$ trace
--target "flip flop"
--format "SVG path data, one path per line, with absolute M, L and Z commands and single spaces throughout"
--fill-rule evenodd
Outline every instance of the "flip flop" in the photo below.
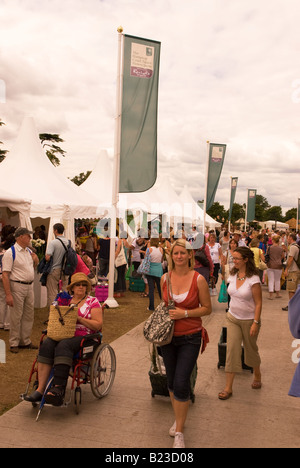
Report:
M 224 390 L 225 391 L 220 392 L 218 396 L 219 399 L 224 401 L 227 400 L 233 396 L 232 392 L 230 392 L 230 393 Z

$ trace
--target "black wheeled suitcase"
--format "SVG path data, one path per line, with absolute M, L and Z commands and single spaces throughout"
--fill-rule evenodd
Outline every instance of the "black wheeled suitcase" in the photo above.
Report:
M 227 328 L 223 326 L 218 345 L 218 355 L 219 359 L 218 364 L 218 370 L 222 367 L 226 368 L 225 367 L 226 363 L 227 343 Z M 252 372 L 253 374 L 253 368 L 247 366 L 244 361 L 244 348 L 242 345 L 241 361 L 242 359 L 242 367 L 244 370 L 248 370 Z
M 151 394 L 153 398 L 157 395 L 158 396 L 162 396 L 169 397 L 168 385 L 165 367 L 164 364 L 163 359 L 160 352 L 160 348 L 155 345 L 153 345 L 151 356 L 151 365 L 149 375 L 152 390 Z M 193 404 L 195 401 L 195 396 L 194 392 L 197 376 L 197 363 L 191 376 L 191 400 Z

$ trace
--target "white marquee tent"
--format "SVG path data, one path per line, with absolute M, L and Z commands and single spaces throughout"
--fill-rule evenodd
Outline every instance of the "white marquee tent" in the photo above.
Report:
M 4 161 L 0 164 L 1 189 L 14 192 L 14 196 L 31 200 L 30 218 L 50 218 L 48 240 L 52 240 L 52 226 L 57 222 L 64 223 L 66 230 L 66 236 L 74 242 L 75 238 L 74 223 L 74 218 L 94 218 L 98 217 L 97 206 L 97 201 L 89 194 L 60 174 L 59 170 L 52 165 L 42 147 L 34 121 L 32 117 L 25 117 L 15 145 Z
M 193 198 L 187 186 L 184 186 L 184 187 L 180 195 L 180 198 L 184 204 L 186 204 L 191 210 L 191 215 L 194 223 L 197 225 L 203 226 L 204 211 L 203 211 Z M 207 214 L 206 213 L 205 221 L 205 225 L 210 229 L 214 229 L 217 227 L 221 227 L 221 223 L 219 223 L 212 218 Z
M 203 226 L 203 211 L 194 200 L 186 186 L 179 197 L 168 181 L 158 176 L 158 180 L 152 188 L 145 192 L 124 194 L 119 194 L 119 212 L 121 217 L 123 217 L 120 213 L 130 210 L 136 213 L 137 224 L 142 222 L 141 216 L 143 212 L 147 212 L 149 221 L 161 214 L 165 215 L 165 219 L 172 225 L 175 226 L 185 221 Z M 89 178 L 82 184 L 82 188 L 97 199 L 99 206 L 109 209 L 111 207 L 113 170 L 106 150 L 101 150 L 95 166 Z M 221 224 L 212 219 L 209 215 L 206 215 L 206 226 L 210 228 L 221 226 Z
M 17 213 L 19 218 L 19 226 L 27 227 L 30 231 L 32 228 L 30 217 L 30 212 L 31 204 L 30 200 L 25 200 L 21 198 L 18 198 L 14 195 L 5 191 L 1 187 L 0 192 L 0 213 L 4 207 L 4 209 L 8 209 L 13 213 Z M 1 214 L 0 219 L 4 218 L 5 216 Z
M 164 214 L 168 220 L 182 222 L 184 214 L 184 205 L 170 184 L 164 179 L 159 177 L 154 186 L 146 192 L 132 193 L 127 194 L 123 193 L 119 193 L 119 216 L 125 219 L 125 210 L 129 210 L 135 213 L 136 225 L 141 224 L 143 213 L 148 213 L 148 219 L 149 221 L 161 214 Z M 91 174 L 88 178 L 81 186 L 84 190 L 97 198 L 99 206 L 109 209 L 112 204 L 112 184 L 113 174 L 112 165 L 110 161 L 106 150 L 101 150 L 95 166 Z

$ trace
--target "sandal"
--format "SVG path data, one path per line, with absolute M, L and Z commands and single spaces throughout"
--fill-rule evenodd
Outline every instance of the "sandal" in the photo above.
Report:
M 263 382 L 254 380 L 252 384 L 252 389 L 257 390 L 262 388 L 262 383 Z
M 25 401 L 33 403 L 36 403 L 41 401 L 43 396 L 40 392 L 36 391 L 35 391 L 30 395 L 26 395 L 24 398 Z
M 219 399 L 224 401 L 227 400 L 233 396 L 232 392 L 228 392 L 224 390 L 225 391 L 220 392 L 218 396 Z
M 49 390 L 45 396 L 45 402 L 46 404 L 50 404 L 58 407 L 63 405 L 64 401 L 65 392 L 65 388 L 61 386 L 54 386 Z
M 142 293 L 140 296 L 140 297 L 147 298 L 150 296 L 146 293 Z

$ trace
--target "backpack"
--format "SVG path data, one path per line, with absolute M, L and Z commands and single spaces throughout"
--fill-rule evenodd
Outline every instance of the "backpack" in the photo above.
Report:
M 61 266 L 62 273 L 66 276 L 70 276 L 73 275 L 76 269 L 78 263 L 78 259 L 76 251 L 71 247 L 71 243 L 70 239 L 67 247 L 66 247 L 62 240 L 58 238 L 56 239 L 59 240 L 63 246 L 65 250 L 65 254 L 64 254 Z

